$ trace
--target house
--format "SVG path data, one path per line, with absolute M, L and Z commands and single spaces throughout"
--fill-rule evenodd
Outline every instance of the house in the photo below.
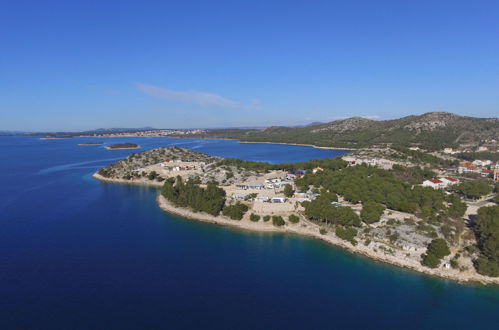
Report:
M 488 147 L 484 146 L 479 146 L 481 147 L 478 147 L 477 151 L 480 152 L 487 152 L 489 150 Z
M 286 198 L 284 197 L 274 196 L 276 197 L 272 197 L 271 200 L 272 203 L 282 203 L 286 202 Z
M 492 164 L 492 161 L 490 160 L 476 160 L 471 163 L 476 166 L 481 167 L 487 166 Z
M 240 200 L 245 200 L 249 197 L 248 196 L 247 194 L 233 194 L 232 197 L 233 199 Z
M 283 187 L 287 185 L 292 185 L 292 183 L 287 181 L 282 181 L 273 185 L 277 188 L 278 187 Z
M 263 184 L 249 184 L 247 185 L 248 189 L 254 189 L 261 190 L 265 187 L 264 186 Z
M 409 150 L 416 151 L 420 150 L 420 148 L 418 147 L 410 147 Z
M 266 196 L 259 196 L 255 198 L 255 201 L 260 202 L 269 202 L 270 200 L 270 198 Z
M 313 175 L 314 174 L 320 171 L 323 171 L 324 169 L 320 167 L 315 167 L 312 171 Z
M 447 154 L 454 154 L 459 153 L 462 151 L 450 148 L 444 148 L 443 152 Z
M 494 171 L 493 170 L 483 169 L 481 173 L 482 178 L 483 177 L 487 177 L 492 176 L 494 175 Z
M 335 206 L 336 207 L 344 207 L 346 206 L 341 203 L 333 201 L 332 203 L 331 201 L 331 205 Z
M 470 162 L 462 162 L 458 168 L 458 173 L 481 173 L 481 170 L 475 165 L 474 165 Z
M 343 160 L 347 162 L 350 166 L 356 165 L 357 159 L 354 157 L 350 156 L 346 156 L 341 158 L 343 159 Z
M 248 185 L 243 184 L 240 184 L 236 185 L 236 188 L 239 189 L 247 190 L 248 189 Z
M 459 180 L 455 178 L 451 177 L 443 177 L 438 179 L 443 182 L 445 185 L 445 187 L 448 187 L 459 183 Z
M 422 186 L 425 187 L 430 187 L 434 189 L 441 189 L 445 188 L 445 183 L 442 181 L 438 179 L 432 178 L 434 179 L 427 180 L 422 183 Z

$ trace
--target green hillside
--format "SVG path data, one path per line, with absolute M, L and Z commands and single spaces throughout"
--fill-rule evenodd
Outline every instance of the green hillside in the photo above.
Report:
M 232 138 L 250 142 L 270 142 L 308 144 L 320 146 L 354 148 L 365 147 L 375 144 L 388 143 L 406 145 L 417 145 L 430 149 L 439 149 L 445 147 L 455 147 L 461 144 L 475 144 L 499 138 L 499 118 L 480 118 L 466 117 L 444 112 L 432 112 L 417 116 L 409 116 L 393 120 L 376 121 L 358 117 L 354 117 L 323 124 L 301 127 L 271 127 L 263 129 L 227 129 L 209 130 L 198 137 L 217 138 Z

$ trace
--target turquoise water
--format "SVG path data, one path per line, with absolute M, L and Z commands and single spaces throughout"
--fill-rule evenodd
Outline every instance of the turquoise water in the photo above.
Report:
M 176 145 L 219 156 L 274 162 L 296 161 L 338 155 L 343 152 L 296 146 L 260 144 L 241 144 L 236 141 L 151 138 L 40 140 L 34 137 L 0 137 L 1 160 L 0 165 L 0 329 L 187 329 L 209 328 L 227 329 L 499 329 L 499 288 L 458 284 L 371 261 L 318 241 L 293 235 L 246 232 L 185 219 L 162 212 L 155 203 L 156 190 L 152 188 L 97 182 L 90 177 L 96 170 L 137 150 L 106 150 L 101 146 L 76 146 L 84 141 L 135 142 L 147 149 L 161 146 Z

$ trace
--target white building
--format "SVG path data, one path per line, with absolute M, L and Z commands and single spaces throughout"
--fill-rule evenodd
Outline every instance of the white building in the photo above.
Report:
M 424 187 L 430 187 L 434 189 L 441 189 L 445 188 L 445 183 L 442 181 L 438 179 L 431 179 L 423 182 L 422 185 Z
M 443 177 L 438 179 L 443 182 L 445 185 L 445 187 L 448 187 L 459 183 L 459 180 L 455 178 L 449 177 Z

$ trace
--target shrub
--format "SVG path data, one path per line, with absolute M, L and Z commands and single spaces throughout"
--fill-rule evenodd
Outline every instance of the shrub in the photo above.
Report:
M 263 217 L 263 221 L 266 222 L 267 222 L 272 218 L 268 215 L 267 215 Z
M 440 264 L 440 260 L 439 258 L 432 254 L 423 254 L 422 256 L 422 260 L 421 264 L 430 268 L 437 268 Z
M 299 221 L 299 217 L 293 214 L 294 215 L 290 215 L 288 218 L 289 222 L 294 223 L 298 223 Z
M 328 231 L 326 229 L 322 228 L 320 228 L 320 234 L 324 235 L 327 234 Z
M 250 220 L 254 222 L 258 222 L 260 220 L 260 216 L 253 213 L 251 213 L 250 218 Z
M 432 240 L 428 247 L 427 252 L 428 254 L 432 254 L 436 256 L 436 257 L 440 259 L 450 254 L 450 251 L 446 241 L 445 240 L 441 238 L 437 238 L 437 239 Z
M 227 216 L 234 220 L 241 220 L 246 212 L 248 211 L 248 206 L 239 202 L 236 203 L 236 204 L 228 206 L 225 207 L 222 212 L 224 216 Z
M 283 226 L 285 223 L 284 219 L 280 216 L 272 216 L 272 222 L 274 226 Z
M 340 238 L 344 240 L 348 241 L 353 245 L 357 245 L 357 240 L 356 242 L 355 237 L 357 234 L 357 230 L 353 228 L 349 227 L 346 227 L 338 226 L 335 231 L 336 235 Z
M 295 191 L 292 189 L 291 185 L 285 185 L 284 190 L 283 192 L 285 196 L 289 198 L 290 197 L 292 197 Z

